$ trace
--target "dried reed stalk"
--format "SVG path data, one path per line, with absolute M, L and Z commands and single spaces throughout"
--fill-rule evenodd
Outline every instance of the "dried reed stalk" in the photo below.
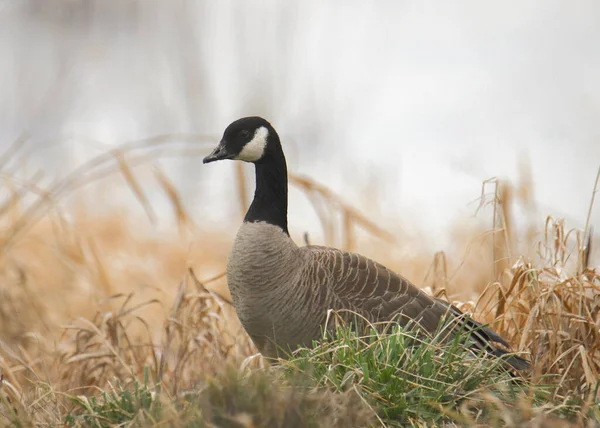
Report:
M 342 213 L 343 222 L 343 228 L 345 237 L 343 242 L 353 246 L 354 240 L 352 233 L 352 225 L 357 225 L 373 235 L 388 242 L 393 242 L 394 238 L 392 234 L 377 225 L 365 217 L 356 210 L 341 200 L 342 199 L 325 187 L 308 178 L 299 176 L 293 174 L 289 174 L 289 182 L 298 187 L 305 192 L 313 204 L 322 222 L 325 234 L 332 229 L 325 218 L 327 218 L 320 209 L 318 205 L 313 198 L 316 194 L 321 199 L 327 202 L 330 207 L 334 207 Z

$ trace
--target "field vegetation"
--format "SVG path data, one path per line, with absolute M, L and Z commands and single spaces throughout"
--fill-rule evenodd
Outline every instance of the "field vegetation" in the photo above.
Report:
M 533 186 L 527 180 L 516 185 L 493 179 L 483 184 L 481 204 L 490 215 L 489 228 L 458 227 L 454 233 L 455 253 L 409 253 L 398 259 L 395 236 L 318 182 L 291 174 L 291 185 L 304 191 L 322 223 L 323 241 L 371 255 L 435 295 L 445 297 L 510 340 L 514 349 L 532 361 L 531 372 L 510 373 L 499 361 L 471 354 L 459 341 L 442 345 L 436 337 L 418 338 L 394 325 L 385 332 L 358 336 L 342 324 L 336 336 L 275 363 L 263 360 L 239 324 L 225 284 L 224 269 L 230 242 L 222 232 L 203 228 L 165 173 L 155 169 L 155 181 L 170 200 L 177 220 L 172 231 L 158 233 L 149 223 L 117 207 L 99 211 L 72 198 L 89 183 L 100 180 L 121 180 L 151 217 L 147 183 L 139 178 L 136 167 L 160 157 L 173 137 L 160 137 L 130 144 L 95 158 L 51 186 L 41 186 L 39 175 L 15 179 L 23 155 L 19 141 L 0 157 L 3 182 L 0 216 L 0 424 L 8 426 L 199 426 L 250 427 L 339 426 L 525 426 L 597 426 L 600 422 L 600 272 L 589 264 L 593 242 L 589 221 L 584 230 L 572 230 L 560 219 L 550 218 L 538 225 L 535 216 L 524 229 L 515 227 L 514 208 L 533 212 Z M 239 169 L 237 185 L 241 206 L 247 205 L 248 183 Z

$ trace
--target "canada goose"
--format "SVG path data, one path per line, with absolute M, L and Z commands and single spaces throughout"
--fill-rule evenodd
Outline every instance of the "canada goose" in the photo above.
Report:
M 508 343 L 496 333 L 464 315 L 459 309 L 445 301 L 429 296 L 406 279 L 374 261 L 357 254 L 320 246 L 298 247 L 289 235 L 287 222 L 288 186 L 286 162 L 278 134 L 270 123 L 260 117 L 246 117 L 233 122 L 227 127 L 219 144 L 202 162 L 207 163 L 225 159 L 238 160 L 255 163 L 256 188 L 254 198 L 235 239 L 227 264 L 227 279 L 234 306 L 243 326 L 261 353 L 268 357 L 278 357 L 280 350 L 293 350 L 301 346 L 311 346 L 312 342 L 320 337 L 329 309 L 352 311 L 370 322 L 379 322 L 397 319 L 400 324 L 416 323 L 428 332 L 435 332 L 444 316 L 453 321 L 452 333 L 460 329 L 472 332 L 472 346 L 476 349 L 483 349 L 497 356 L 505 356 L 509 364 L 519 370 L 529 367 L 527 361 L 496 346 L 492 342 L 498 343 L 508 348 Z

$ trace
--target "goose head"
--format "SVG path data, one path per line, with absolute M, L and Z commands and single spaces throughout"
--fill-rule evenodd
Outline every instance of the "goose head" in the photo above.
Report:
M 262 118 L 254 116 L 255 117 L 247 117 L 236 120 L 227 127 L 219 144 L 210 154 L 203 159 L 203 164 L 226 159 L 257 163 L 266 158 L 270 153 L 280 151 L 281 149 L 279 138 L 276 132 L 269 122 Z

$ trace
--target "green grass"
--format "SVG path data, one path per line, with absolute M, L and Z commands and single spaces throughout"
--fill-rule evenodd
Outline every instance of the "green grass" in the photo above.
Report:
M 553 398 L 549 387 L 529 384 L 508 370 L 500 359 L 475 355 L 462 344 L 464 337 L 443 345 L 435 338 L 422 338 L 395 325 L 385 334 L 374 331 L 363 337 L 346 328 L 337 328 L 334 339 L 317 344 L 314 348 L 297 350 L 288 360 L 282 360 L 265 370 L 251 370 L 225 369 L 216 376 L 200 378 L 196 388 L 178 397 L 168 397 L 149 384 L 147 373 L 143 382 L 134 381 L 127 389 L 117 383 L 114 390 L 91 398 L 72 398 L 77 407 L 65 420 L 72 426 L 145 426 L 157 424 L 172 426 L 199 427 L 205 426 L 234 427 L 257 426 L 273 427 L 418 426 L 438 426 L 446 423 L 464 425 L 509 425 L 553 418 L 575 421 L 583 407 L 590 420 L 600 421 L 598 402 L 575 402 Z
M 160 402 L 155 399 L 155 389 L 149 385 L 148 370 L 145 370 L 143 383 L 134 378 L 131 387 L 124 387 L 118 379 L 113 390 L 108 392 L 104 391 L 98 396 L 69 396 L 70 400 L 74 403 L 78 411 L 68 414 L 65 423 L 71 426 L 87 426 L 106 427 L 121 424 L 130 424 L 138 420 L 151 421 L 157 421 L 161 419 L 161 409 Z
M 136 384 L 133 390 L 119 388 L 118 393 L 103 394 L 97 398 L 75 398 L 76 409 L 66 417 L 66 423 L 71 426 L 98 427 L 129 426 L 147 426 L 158 425 L 192 427 L 217 426 L 236 427 L 252 426 L 269 427 L 341 427 L 370 425 L 371 416 L 360 405 L 358 398 L 349 394 L 331 394 L 326 391 L 312 390 L 288 384 L 275 373 L 258 371 L 241 374 L 230 368 L 217 378 L 208 380 L 196 391 L 192 391 L 176 399 L 160 399 L 145 386 Z
M 526 395 L 529 387 L 504 368 L 503 362 L 498 359 L 476 356 L 462 344 L 465 338 L 459 336 L 449 344 L 442 344 L 438 339 L 439 335 L 433 338 L 421 338 L 395 324 L 389 332 L 383 334 L 373 330 L 367 336 L 361 337 L 349 329 L 336 329 L 336 340 L 325 342 L 313 349 L 300 350 L 286 366 L 290 372 L 310 373 L 315 385 L 341 392 L 353 387 L 369 403 L 378 410 L 379 418 L 387 425 L 402 425 L 422 423 L 436 424 L 453 421 L 469 422 L 473 412 L 460 413 L 461 406 L 479 411 L 479 419 L 486 416 L 486 407 L 492 395 L 506 403 L 515 401 L 517 397 Z
M 159 396 L 157 387 L 150 387 L 146 379 L 142 384 L 135 379 L 128 389 L 119 384 L 112 393 L 102 392 L 98 398 L 70 397 L 76 408 L 67 416 L 65 423 L 71 426 L 94 427 L 132 426 L 227 427 L 346 427 L 371 425 L 372 414 L 365 410 L 356 394 L 336 394 L 323 389 L 308 388 L 296 377 L 297 382 L 287 382 L 278 369 L 240 371 L 230 366 L 214 378 L 206 378 L 199 381 L 197 388 L 178 397 Z

